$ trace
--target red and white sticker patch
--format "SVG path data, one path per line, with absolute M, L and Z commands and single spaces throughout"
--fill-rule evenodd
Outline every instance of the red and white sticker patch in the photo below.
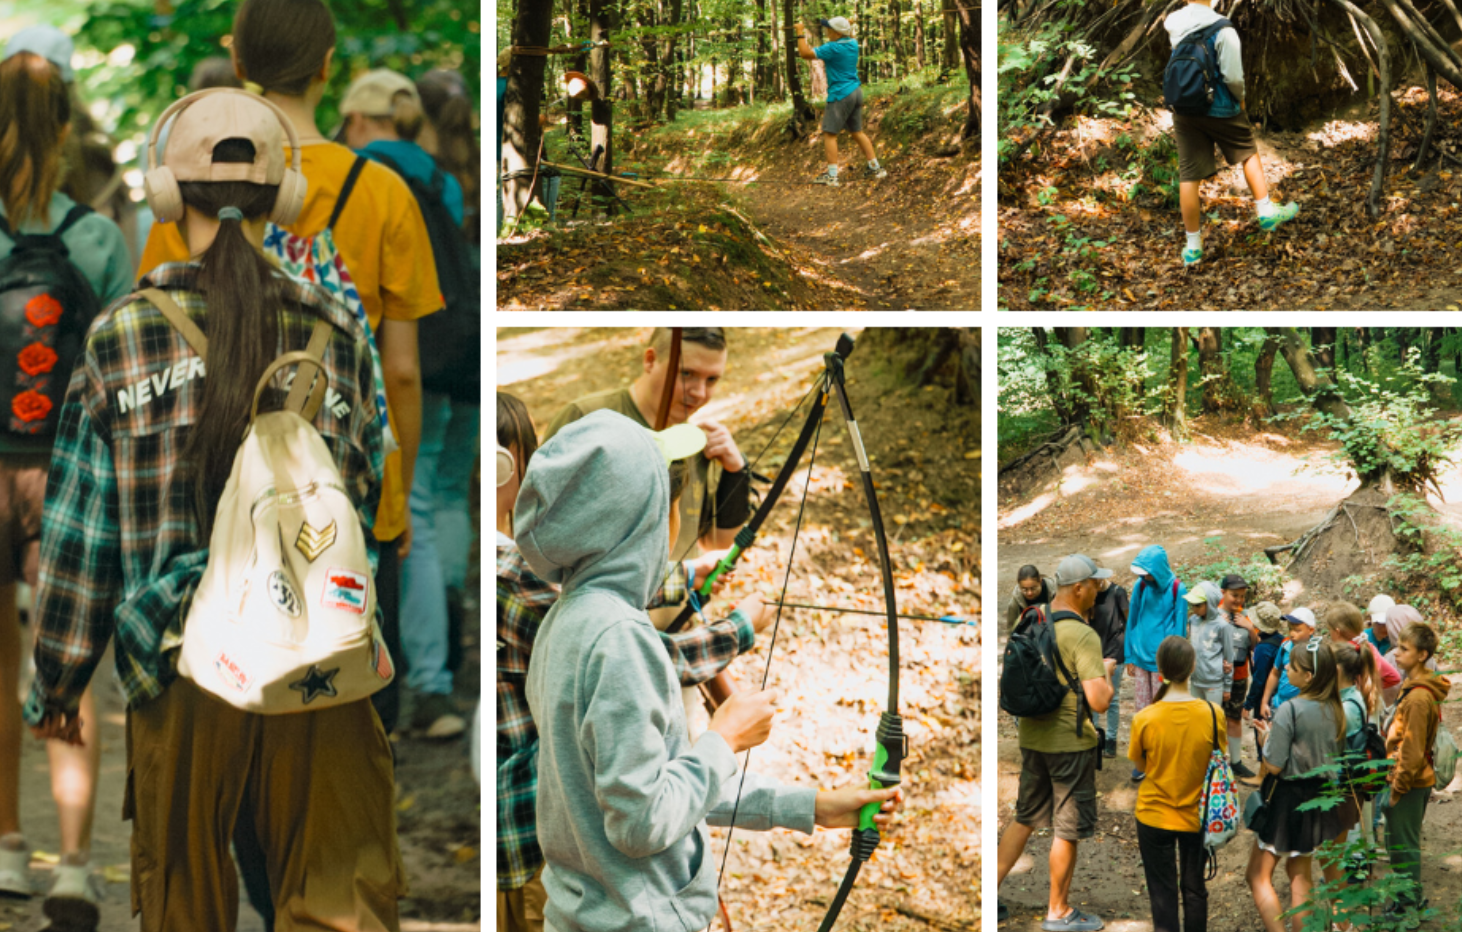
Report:
M 394 674 L 394 669 L 392 661 L 388 652 L 379 639 L 373 639 L 374 657 L 374 670 L 381 680 L 390 680 Z
M 358 615 L 365 615 L 370 583 L 369 576 L 344 569 L 330 568 L 327 574 L 321 603 L 325 608 L 349 611 Z
M 251 682 L 251 677 L 234 661 L 225 652 L 221 652 L 215 660 L 215 668 L 224 683 L 241 693 L 246 692 Z

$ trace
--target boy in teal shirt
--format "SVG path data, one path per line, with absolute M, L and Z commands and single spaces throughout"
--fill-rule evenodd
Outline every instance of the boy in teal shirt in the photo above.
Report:
M 815 182 L 838 187 L 838 133 L 846 128 L 867 159 L 866 175 L 879 180 L 888 174 L 880 165 L 870 139 L 862 130 L 862 113 L 863 97 L 857 75 L 859 48 L 856 40 L 851 37 L 852 25 L 843 17 L 835 17 L 830 20 L 820 20 L 827 41 L 814 49 L 807 43 L 801 23 L 795 25 L 799 56 L 806 60 L 820 59 L 824 62 L 828 86 L 828 102 L 822 124 L 825 157 L 828 169 Z

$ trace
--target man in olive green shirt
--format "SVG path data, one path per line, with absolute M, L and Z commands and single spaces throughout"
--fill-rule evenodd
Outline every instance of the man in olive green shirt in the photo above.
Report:
M 1015 819 L 1000 840 L 997 860 L 1000 883 L 1015 865 L 1035 828 L 1053 826 L 1050 866 L 1050 890 L 1046 920 L 1041 924 L 1044 932 L 1096 932 L 1105 926 L 1101 919 L 1070 906 L 1069 897 L 1079 840 L 1094 835 L 1097 813 L 1095 775 L 1100 749 L 1097 729 L 1089 714 L 1085 714 L 1074 689 L 1079 688 L 1090 713 L 1104 713 L 1113 699 L 1110 677 L 1116 661 L 1103 658 L 1101 640 L 1088 623 L 1102 580 L 1113 574 L 1084 555 L 1074 554 L 1058 563 L 1055 579 L 1057 592 L 1050 606 L 1057 650 L 1066 672 L 1076 681 L 1058 710 L 1046 716 L 1020 718 L 1019 727 L 1022 767 Z M 1007 916 L 1003 902 L 998 906 L 1001 921 Z

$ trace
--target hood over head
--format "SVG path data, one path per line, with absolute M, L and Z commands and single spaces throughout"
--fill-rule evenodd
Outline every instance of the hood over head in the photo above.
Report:
M 1203 620 L 1209 623 L 1218 617 L 1218 607 L 1222 597 L 1222 592 L 1214 582 L 1205 580 L 1197 584 L 1194 591 L 1201 591 L 1205 597 L 1207 605 Z
M 1174 577 L 1164 548 L 1159 545 L 1150 545 L 1142 550 L 1133 561 L 1132 566 L 1144 570 L 1151 584 L 1164 591 L 1170 587 Z
M 515 507 L 514 524 L 518 547 L 536 574 L 563 589 L 565 596 L 584 587 L 615 593 L 636 609 L 643 609 L 660 586 L 669 556 L 669 470 L 652 433 L 622 414 L 600 409 L 566 426 L 536 451 L 528 466 Z
M 1170 635 L 1185 635 L 1187 628 L 1187 604 L 1184 600 L 1186 590 L 1179 584 L 1169 564 L 1165 549 L 1158 545 L 1149 545 L 1138 554 L 1132 565 L 1145 573 L 1134 586 L 1131 595 L 1124 647 L 1127 661 L 1146 671 L 1156 672 L 1156 652 L 1163 639 Z

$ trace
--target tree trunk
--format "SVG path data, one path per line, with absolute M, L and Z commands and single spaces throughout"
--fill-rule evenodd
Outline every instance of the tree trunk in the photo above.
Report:
M 1145 346 L 1145 328 L 1139 327 L 1119 327 L 1119 344 L 1123 350 L 1141 353 Z M 1133 371 L 1130 388 L 1134 398 L 1141 398 L 1144 393 L 1143 377 L 1139 371 Z
M 942 12 L 943 22 L 943 40 L 941 62 L 941 75 L 952 74 L 959 66 L 961 53 L 959 39 L 960 22 L 957 17 L 956 8 L 960 4 L 959 0 L 943 0 Z
M 1316 371 L 1315 360 L 1296 327 L 1265 328 L 1266 332 L 1279 341 L 1279 351 L 1289 366 L 1301 390 L 1316 409 L 1337 418 L 1349 419 L 1352 413 L 1341 396 L 1335 383 L 1328 375 L 1322 375 Z
M 981 115 L 980 86 L 981 77 L 979 56 L 980 42 L 980 29 L 974 5 L 975 0 L 961 0 L 958 6 L 958 14 L 961 25 L 961 45 L 969 86 L 968 110 L 965 124 L 961 134 L 961 139 L 972 139 L 977 137 Z
M 1172 327 L 1171 354 L 1168 387 L 1163 418 L 1165 424 L 1176 438 L 1186 437 L 1186 396 L 1188 377 L 1188 327 Z
M 583 140 L 583 116 L 582 101 L 570 100 L 567 104 L 567 121 L 568 133 L 577 141 Z M 579 71 L 587 74 L 589 69 L 589 57 L 587 53 L 578 53 L 569 59 L 569 69 Z M 574 7 L 578 18 L 587 19 L 588 13 L 587 0 L 576 0 Z M 568 17 L 565 23 L 565 43 L 573 41 L 572 28 L 573 17 Z
M 756 100 L 761 101 L 767 99 L 771 93 L 772 78 L 768 45 L 769 33 L 765 27 L 768 23 L 768 0 L 756 0 L 758 30 L 756 40 L 756 58 L 754 70 L 755 79 L 754 83 Z
M 927 66 L 926 53 L 926 45 L 924 15 L 922 8 L 922 0 L 914 0 L 915 53 L 917 68 L 922 71 Z
M 532 186 L 541 138 L 539 117 L 546 57 L 531 55 L 514 55 L 510 64 L 505 99 L 503 154 L 509 179 L 504 182 L 504 210 L 507 217 L 514 218 L 522 216 L 533 196 Z M 552 0 L 522 0 L 513 26 L 512 41 L 516 47 L 544 47 L 548 45 L 552 26 Z
M 1080 393 L 1073 393 L 1070 403 L 1073 421 L 1085 427 L 1090 420 L 1092 401 L 1098 397 L 1098 389 L 1086 358 L 1077 351 L 1089 340 L 1090 330 L 1084 327 L 1054 327 L 1055 334 L 1068 351 L 1067 357 L 1071 370 L 1072 382 L 1080 389 Z
M 1256 365 L 1255 399 L 1255 411 L 1262 418 L 1271 417 L 1275 412 L 1272 389 L 1272 372 L 1275 359 L 1279 349 L 1279 340 L 1272 335 L 1266 333 Z
M 902 11 L 899 0 L 889 0 L 889 5 L 892 28 L 892 41 L 894 52 L 894 78 L 898 80 L 903 78 L 906 73 L 906 69 L 902 41 L 901 18 Z
M 613 114 L 611 45 L 595 45 L 590 54 L 590 77 L 598 87 L 601 96 L 591 104 L 591 129 L 592 163 L 596 170 L 608 175 L 613 174 Z M 615 26 L 615 16 L 610 0 L 589 0 L 590 34 L 595 41 L 612 41 L 611 34 Z M 608 215 L 615 213 L 615 201 L 610 198 L 603 207 Z M 542 2 L 548 5 L 548 0 L 524 0 L 524 2 Z
M 1311 352 L 1320 367 L 1333 371 L 1336 365 L 1335 352 L 1335 345 L 1337 341 L 1337 327 L 1311 327 Z
M 800 76 L 796 39 L 793 33 L 793 25 L 796 21 L 795 4 L 797 0 L 783 0 L 783 38 L 785 49 L 785 68 L 789 92 L 792 99 L 793 118 L 795 126 L 794 135 L 799 138 L 804 134 L 801 124 L 815 122 L 817 118 L 815 112 L 804 97 Z
M 1050 363 L 1050 338 L 1044 328 L 1034 327 L 1032 331 L 1038 350 L 1048 361 L 1044 367 L 1048 393 L 1054 410 L 1062 426 L 1072 424 L 1074 420 L 1071 407 L 1062 389 L 1059 375 Z

